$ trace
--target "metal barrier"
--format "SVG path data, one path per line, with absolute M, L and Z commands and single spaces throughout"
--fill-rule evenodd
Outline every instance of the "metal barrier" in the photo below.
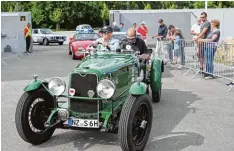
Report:
M 1 61 L 6 67 L 7 65 L 7 63 L 3 60 L 8 60 L 6 59 L 12 60 L 16 58 L 16 59 L 21 60 L 20 56 L 21 57 L 23 57 L 24 50 L 25 50 L 26 50 L 26 46 L 24 46 L 24 49 L 22 52 L 21 50 L 17 52 L 5 52 L 3 53 L 8 55 L 7 56 L 2 58 L 1 57 Z M 7 40 L 5 39 L 10 40 L 15 39 L 18 43 L 20 39 L 22 40 L 23 38 L 18 36 L 14 36 L 12 37 L 4 37 L 4 40 Z M 16 49 L 20 47 L 16 46 L 15 46 L 16 48 Z M 27 51 L 26 53 L 29 55 L 30 55 Z M 13 44 L 16 45 L 18 44 L 16 43 Z
M 165 40 L 161 40 L 157 39 L 156 44 L 156 48 L 155 52 L 160 58 L 170 60 L 172 64 L 178 64 L 178 65 L 188 69 L 184 74 L 185 77 L 190 71 L 194 71 L 193 79 L 196 75 L 201 74 L 207 79 L 218 77 L 231 81 L 231 83 L 226 85 L 231 86 L 229 90 L 230 92 L 233 87 L 234 89 L 234 44 L 221 43 L 209 42 L 195 42 L 191 40 L 180 40 L 176 48 L 172 50 L 165 45 L 173 44 Z M 171 57 L 171 51 L 174 56 Z

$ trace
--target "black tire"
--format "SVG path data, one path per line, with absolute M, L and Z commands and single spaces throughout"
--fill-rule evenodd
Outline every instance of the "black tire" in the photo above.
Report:
M 57 44 L 62 45 L 63 45 L 63 42 L 60 42 Z
M 118 136 L 120 144 L 121 147 L 123 151 L 140 151 L 144 150 L 146 144 L 147 144 L 151 130 L 152 125 L 153 113 L 152 105 L 149 96 L 145 94 L 145 95 L 138 96 L 134 96 L 130 95 L 125 102 L 121 112 L 119 124 Z M 147 123 L 145 129 L 139 127 L 141 125 L 143 120 L 138 121 L 136 121 L 140 119 L 136 117 L 136 114 L 141 107 L 145 107 L 143 111 L 145 111 L 146 119 Z M 134 142 L 133 137 L 133 136 L 135 132 L 143 132 L 139 143 Z M 134 132 L 133 129 L 135 122 L 139 124 L 139 125 L 135 127 L 139 128 Z
M 161 98 L 161 87 L 157 92 L 153 92 L 152 90 L 152 101 L 157 103 L 160 102 Z
M 43 41 L 43 45 L 49 45 L 49 42 L 47 38 L 44 38 Z
M 75 60 L 76 60 L 76 58 L 74 54 L 73 50 L 71 50 L 72 59 Z
M 54 108 L 53 98 L 51 96 L 47 91 L 43 89 L 41 89 L 31 92 L 25 92 L 21 97 L 17 105 L 15 116 L 15 122 L 17 130 L 21 138 L 25 141 L 32 144 L 36 145 L 41 144 L 49 140 L 53 134 L 55 130 L 55 128 L 46 129 L 44 126 L 44 123 L 50 113 L 52 108 Z M 41 98 L 45 101 L 34 102 L 38 98 Z M 46 112 L 45 113 L 46 117 L 42 114 L 41 110 Z M 41 130 L 38 132 L 32 131 L 35 130 Z M 31 124 L 29 124 L 29 117 L 30 119 Z M 45 109 L 44 107 L 43 105 L 45 105 Z M 30 117 L 28 116 L 31 115 Z
M 71 52 L 71 46 L 69 44 L 69 55 L 73 54 Z

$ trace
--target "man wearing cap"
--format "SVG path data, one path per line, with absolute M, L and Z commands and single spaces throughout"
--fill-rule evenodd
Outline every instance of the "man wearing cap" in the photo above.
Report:
M 102 33 L 102 37 L 96 40 L 96 42 L 100 43 L 104 46 L 108 48 L 112 51 L 117 51 L 115 50 L 120 48 L 119 44 L 119 40 L 117 39 L 112 38 L 112 35 L 113 31 L 112 27 L 108 26 L 103 27 L 100 31 Z
M 147 45 L 147 40 L 146 36 L 148 32 L 148 30 L 146 26 L 145 27 L 145 22 L 142 22 L 141 25 L 137 30 L 137 32 L 141 34 L 142 38 L 145 42 Z
M 158 35 L 156 36 L 151 37 L 154 38 L 157 37 L 155 38 L 165 39 L 167 35 L 168 31 L 167 26 L 164 24 L 163 19 L 159 19 L 158 22 L 160 24 L 158 28 Z

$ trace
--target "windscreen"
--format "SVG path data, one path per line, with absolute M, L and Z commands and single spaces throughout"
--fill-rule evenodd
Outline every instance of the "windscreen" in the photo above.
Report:
M 94 33 L 88 33 L 86 34 L 76 34 L 75 39 L 76 41 L 83 40 L 95 40 L 99 38 L 98 34 Z

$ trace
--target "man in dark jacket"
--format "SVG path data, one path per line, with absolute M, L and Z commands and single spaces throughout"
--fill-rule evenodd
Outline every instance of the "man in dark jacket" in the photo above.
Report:
M 127 34 L 127 38 L 121 41 L 120 46 L 122 49 L 126 49 L 126 46 L 129 45 L 131 46 L 134 51 L 139 51 L 141 56 L 141 60 L 144 60 L 149 59 L 150 55 L 150 51 L 149 53 L 146 45 L 144 41 L 144 40 L 141 39 L 137 37 L 136 32 L 137 31 L 132 28 L 130 28 L 129 30 L 128 28 Z
M 158 22 L 160 24 L 158 28 L 158 35 L 156 36 L 151 37 L 154 38 L 159 38 L 162 39 L 160 38 L 165 39 L 168 33 L 168 29 L 166 25 L 164 23 L 163 19 L 159 19 Z

